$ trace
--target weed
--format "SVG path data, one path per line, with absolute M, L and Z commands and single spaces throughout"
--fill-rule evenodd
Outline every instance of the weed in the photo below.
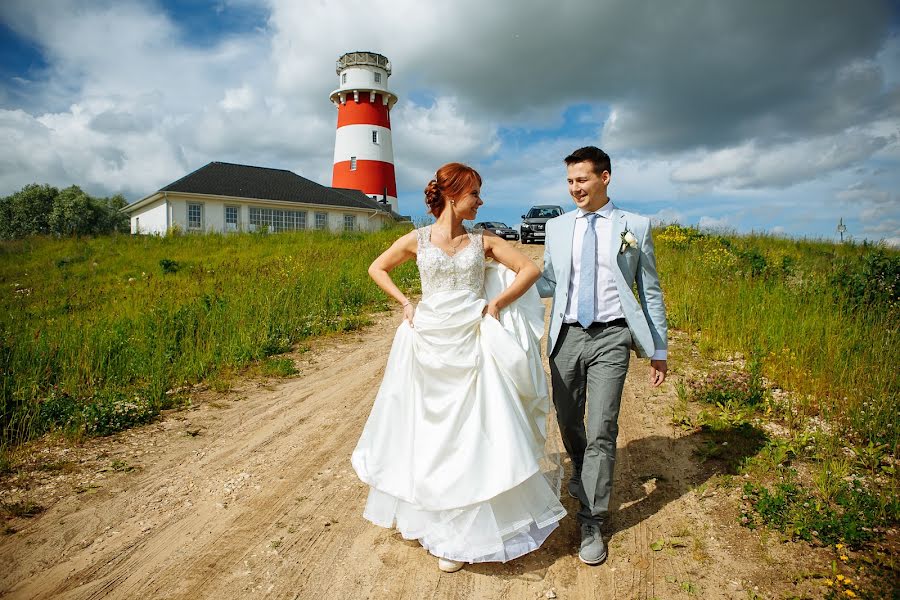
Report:
M 119 459 L 112 461 L 111 466 L 112 470 L 119 472 L 129 472 L 135 469 L 124 460 Z
M 788 476 L 771 488 L 747 482 L 744 487 L 741 523 L 752 528 L 762 523 L 781 532 L 791 539 L 802 539 L 808 542 L 823 544 L 845 543 L 852 547 L 858 547 L 875 537 L 875 528 L 896 523 L 900 512 L 900 501 L 896 498 L 889 499 L 886 507 L 883 500 L 862 488 L 843 482 L 837 486 L 829 501 L 811 494 L 798 484 L 793 477 Z
M 164 274 L 173 274 L 178 272 L 179 266 L 178 262 L 174 260 L 167 258 L 163 258 L 159 260 L 159 265 Z
M 264 376 L 277 377 L 288 377 L 297 374 L 298 372 L 293 360 L 289 358 L 267 358 L 261 366 L 261 372 Z
M 11 517 L 26 518 L 30 518 L 42 513 L 45 508 L 32 501 L 25 501 L 21 501 L 9 503 L 0 503 L 0 507 L 3 513 Z

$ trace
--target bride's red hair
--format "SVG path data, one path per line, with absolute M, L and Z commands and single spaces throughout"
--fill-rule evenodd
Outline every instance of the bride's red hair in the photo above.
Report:
M 481 186 L 482 178 L 476 170 L 464 164 L 455 162 L 446 164 L 439 168 L 434 179 L 429 182 L 424 191 L 426 204 L 431 214 L 436 218 L 440 215 L 448 201 L 460 198 L 477 186 Z

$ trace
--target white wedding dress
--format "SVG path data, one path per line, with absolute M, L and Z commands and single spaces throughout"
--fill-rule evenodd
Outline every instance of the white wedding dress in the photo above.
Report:
M 396 332 L 381 386 L 351 462 L 360 479 L 371 487 L 363 517 L 385 528 L 396 527 L 405 539 L 417 539 L 433 555 L 463 562 L 507 561 L 539 548 L 566 512 L 559 501 L 559 480 L 544 475 L 550 472 L 545 454 L 546 422 L 550 406 L 547 384 L 540 357 L 539 341 L 544 325 L 544 307 L 533 288 L 501 313 L 501 321 L 482 315 L 486 297 L 495 297 L 516 275 L 501 265 L 486 264 L 481 233 L 469 233 L 469 243 L 452 257 L 430 242 L 431 226 L 418 229 L 417 261 L 424 296 L 416 309 L 413 328 L 404 320 Z

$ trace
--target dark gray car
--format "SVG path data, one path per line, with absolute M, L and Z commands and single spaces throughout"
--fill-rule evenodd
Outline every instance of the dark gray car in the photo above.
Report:
M 490 231 L 499 237 L 509 240 L 518 240 L 519 236 L 518 232 L 504 223 L 495 221 L 493 222 L 479 222 L 474 225 L 474 229 L 481 229 Z
M 539 241 L 543 242 L 545 238 L 545 224 L 551 218 L 562 215 L 564 211 L 561 206 L 555 205 L 537 205 L 530 208 L 526 214 L 522 215 L 523 220 L 520 230 L 522 243 L 526 244 Z

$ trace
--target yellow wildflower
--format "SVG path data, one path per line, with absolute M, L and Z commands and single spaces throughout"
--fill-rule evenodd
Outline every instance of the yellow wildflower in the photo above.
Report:
M 833 581 L 830 579 L 825 579 L 823 582 L 825 585 L 830 587 L 833 585 Z
M 837 575 L 836 578 L 839 582 L 844 580 L 846 578 L 842 575 Z
M 841 550 L 844 546 L 843 544 L 839 543 L 835 546 L 837 550 Z
M 844 554 L 843 554 L 839 557 L 841 561 L 846 561 L 848 560 L 848 556 Z
M 856 597 L 856 594 L 851 590 L 845 590 L 844 593 L 847 596 L 851 598 Z

